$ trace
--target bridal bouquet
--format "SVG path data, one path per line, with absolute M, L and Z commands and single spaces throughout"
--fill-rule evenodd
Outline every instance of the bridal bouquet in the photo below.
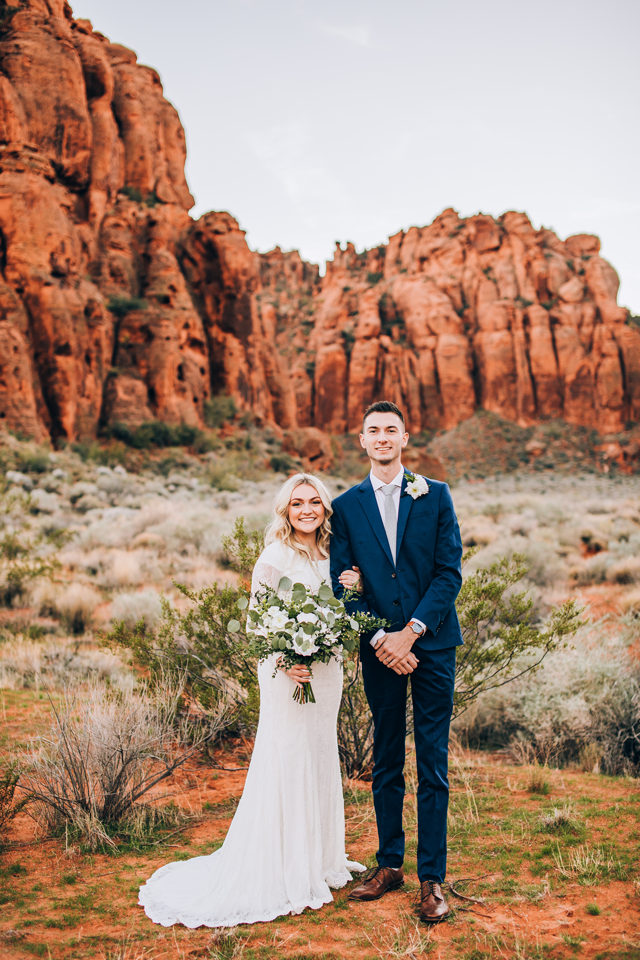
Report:
M 360 634 L 386 626 L 386 621 L 363 613 L 349 614 L 342 600 L 337 599 L 328 585 L 322 584 L 315 595 L 300 583 L 293 584 L 289 578 L 282 577 L 277 590 L 288 594 L 290 599 L 279 597 L 278 593 L 266 587 L 256 593 L 254 607 L 249 610 L 246 628 L 251 653 L 261 660 L 275 653 L 279 653 L 278 668 L 288 669 L 297 664 L 304 664 L 310 671 L 314 662 L 327 663 L 333 657 L 341 661 L 344 652 L 355 650 Z M 293 697 L 299 703 L 316 702 L 310 681 L 301 687 L 296 686 Z M 350 591 L 344 594 L 349 600 Z

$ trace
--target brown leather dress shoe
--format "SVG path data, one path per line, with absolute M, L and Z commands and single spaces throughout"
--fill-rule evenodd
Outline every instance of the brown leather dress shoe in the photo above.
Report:
M 396 869 L 378 866 L 362 882 L 349 893 L 348 899 L 356 901 L 371 901 L 379 899 L 389 890 L 397 889 L 404 884 L 403 868 Z
M 437 922 L 446 918 L 450 913 L 450 909 L 443 895 L 440 883 L 432 881 L 425 881 L 421 883 L 421 902 L 420 919 L 425 922 Z

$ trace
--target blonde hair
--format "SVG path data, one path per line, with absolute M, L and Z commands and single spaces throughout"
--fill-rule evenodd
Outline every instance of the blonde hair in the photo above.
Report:
M 316 531 L 316 543 L 323 557 L 327 558 L 329 554 L 329 544 L 331 533 L 330 518 L 333 512 L 331 505 L 331 497 L 326 487 L 319 478 L 304 473 L 300 473 L 292 476 L 285 482 L 275 497 L 274 506 L 274 518 L 265 530 L 265 544 L 267 545 L 275 541 L 281 541 L 312 562 L 314 558 L 310 549 L 307 545 L 297 539 L 289 518 L 289 506 L 295 489 L 300 485 L 307 484 L 313 487 L 317 492 L 325 508 L 325 516 L 320 526 Z

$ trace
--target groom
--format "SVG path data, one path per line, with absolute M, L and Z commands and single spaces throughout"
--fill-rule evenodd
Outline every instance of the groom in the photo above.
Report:
M 355 565 L 361 569 L 364 595 L 352 607 L 385 618 L 390 629 L 362 639 L 361 656 L 364 684 L 374 723 L 373 795 L 379 839 L 378 866 L 366 880 L 350 892 L 350 900 L 372 901 L 403 884 L 404 834 L 402 824 L 405 749 L 407 681 L 411 678 L 418 781 L 418 833 L 417 864 L 421 890 L 421 919 L 428 922 L 440 921 L 450 913 L 441 887 L 446 871 L 446 831 L 448 800 L 448 734 L 453 701 L 456 647 L 463 642 L 454 604 L 461 585 L 461 537 L 447 484 L 408 477 L 400 461 L 408 440 L 403 414 L 395 404 L 383 400 L 369 406 L 364 415 L 360 442 L 370 458 L 371 472 L 364 481 L 333 500 L 331 555 L 331 572 L 335 594 L 340 596 L 339 574 Z

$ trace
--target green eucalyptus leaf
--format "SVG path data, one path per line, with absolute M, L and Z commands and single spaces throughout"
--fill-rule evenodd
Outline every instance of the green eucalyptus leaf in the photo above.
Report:
M 322 584 L 318 591 L 319 598 L 323 601 L 329 601 L 333 596 L 333 592 L 331 588 L 326 584 Z
M 242 610 L 246 609 L 248 605 L 248 601 L 246 597 L 240 597 L 237 602 L 237 607 L 241 610 Z
M 316 628 L 314 624 L 309 623 L 305 623 L 303 625 L 302 624 L 303 630 L 306 634 L 311 635 L 315 633 Z
M 287 577 L 283 576 L 280 580 L 278 587 L 278 591 L 284 591 L 284 592 L 292 590 L 292 584 L 291 580 Z
M 231 618 L 227 625 L 227 630 L 231 633 L 237 633 L 241 629 L 241 625 L 239 621 Z
M 341 602 L 336 598 L 332 596 L 326 601 L 329 606 L 336 608 L 342 606 Z

